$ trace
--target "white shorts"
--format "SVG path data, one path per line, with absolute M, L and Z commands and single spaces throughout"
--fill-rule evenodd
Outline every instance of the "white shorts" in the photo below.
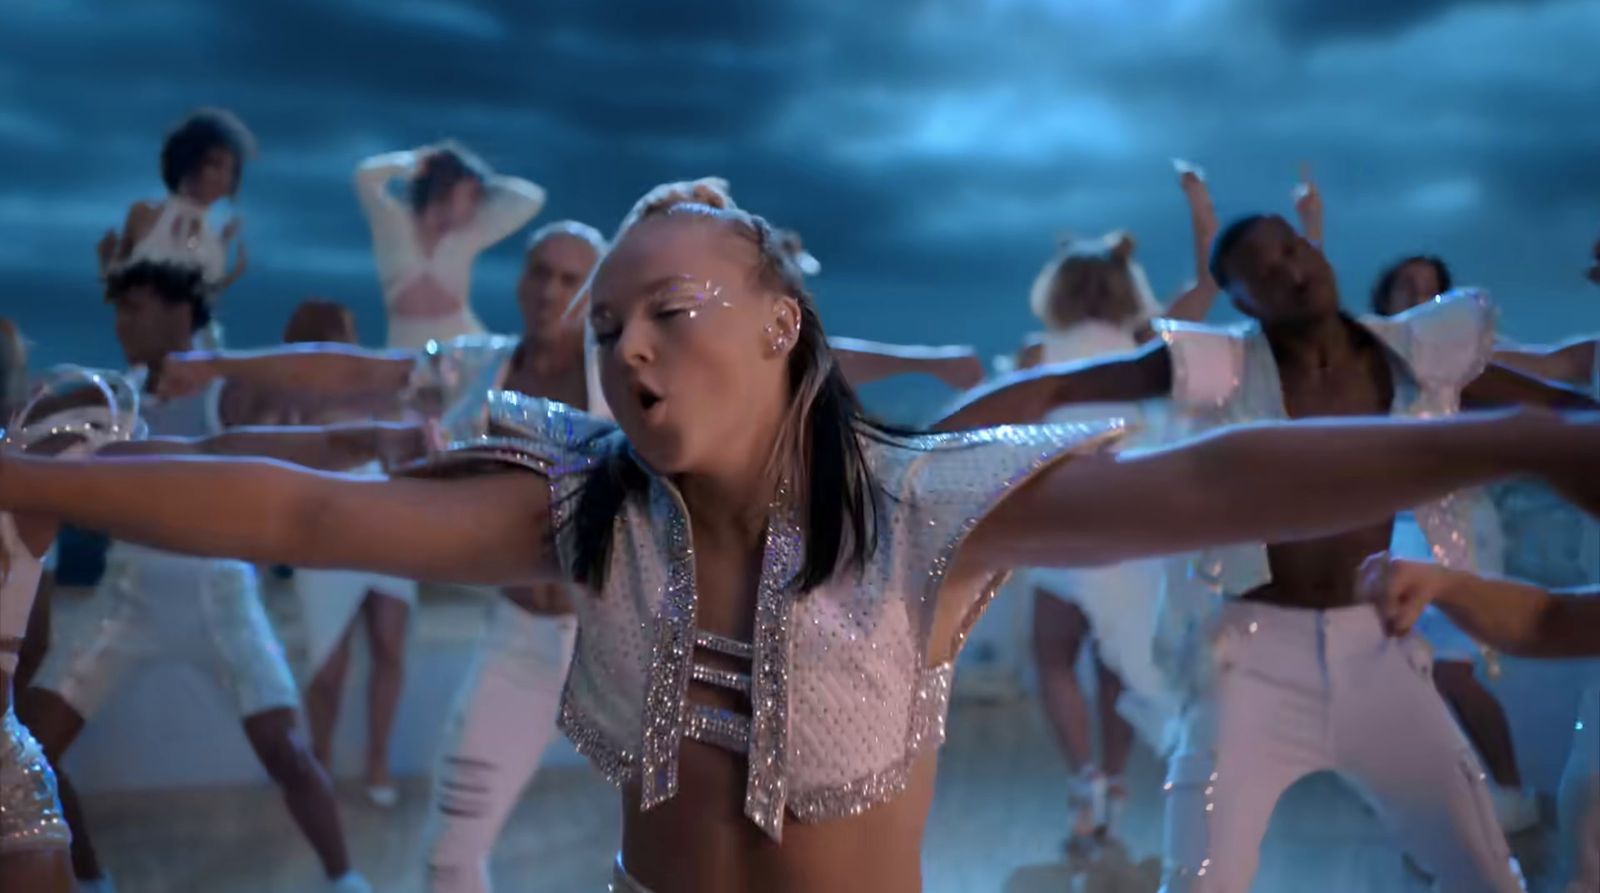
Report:
M 254 568 L 240 561 L 190 557 L 116 542 L 108 555 L 107 571 L 93 598 L 92 613 L 79 634 L 49 650 L 33 685 L 58 694 L 86 720 L 93 715 L 122 680 L 147 661 L 184 660 L 217 680 L 233 699 L 242 718 L 278 708 L 297 708 L 300 700 L 282 648 L 261 605 Z

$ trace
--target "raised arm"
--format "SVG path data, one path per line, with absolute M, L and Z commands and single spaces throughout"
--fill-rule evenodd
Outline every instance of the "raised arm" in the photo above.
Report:
M 933 430 L 950 431 L 1007 424 L 1034 423 L 1058 406 L 1087 403 L 1125 403 L 1167 396 L 1172 382 L 1171 356 L 1165 344 L 1154 340 L 1135 352 L 1109 359 L 1077 363 L 1041 365 L 1002 377 L 964 396 L 958 405 L 932 426 Z
M 1504 653 L 1519 657 L 1558 658 L 1600 656 L 1600 591 L 1593 588 L 1554 593 L 1534 585 L 1512 580 L 1484 577 L 1423 562 L 1400 560 L 1383 553 L 1370 559 L 1363 568 L 1360 582 L 1363 598 L 1375 604 L 1392 634 L 1400 635 L 1409 631 L 1429 604 L 1435 605 L 1474 639 Z
M 1309 163 L 1301 165 L 1301 180 L 1292 191 L 1292 198 L 1304 237 L 1320 249 L 1324 242 L 1324 209 L 1319 189 L 1313 177 Z
M 983 364 L 972 347 L 963 345 L 941 346 L 917 346 L 889 344 L 845 337 L 829 337 L 829 344 L 844 376 L 854 386 L 901 374 L 924 373 L 935 376 L 954 388 L 963 390 L 979 384 L 984 376 Z
M 1239 543 L 1292 541 L 1331 534 L 1370 522 L 1453 491 L 1513 474 L 1538 472 L 1591 512 L 1600 504 L 1600 475 L 1593 474 L 1594 456 L 1600 455 L 1600 423 L 1589 415 L 1576 419 L 1522 411 L 1437 420 L 1311 421 L 1237 427 L 1163 450 L 1075 459 L 1058 464 L 1019 489 L 980 524 L 969 544 L 987 568 L 1093 565 Z
M 497 174 L 487 178 L 483 199 L 467 229 L 468 236 L 480 250 L 488 248 L 522 227 L 540 211 L 545 201 L 545 189 L 525 179 Z
M 162 396 L 175 397 L 194 393 L 219 377 L 231 383 L 257 389 L 330 396 L 400 393 L 406 386 L 416 362 L 416 354 L 410 351 L 365 349 L 341 343 L 293 344 L 255 351 L 197 351 L 170 355 L 164 363 L 158 385 Z
M 1169 303 L 1165 317 L 1188 322 L 1202 322 L 1210 312 L 1220 291 L 1211 276 L 1209 268 L 1209 255 L 1212 243 L 1220 227 L 1203 173 L 1196 167 L 1184 161 L 1173 161 L 1179 176 L 1180 187 L 1184 193 L 1191 224 L 1194 284 Z
M 379 459 L 387 465 L 397 465 L 421 458 L 427 454 L 428 438 L 423 426 L 406 424 L 369 422 L 315 427 L 250 426 L 233 428 L 219 434 L 203 438 L 153 438 L 109 444 L 96 455 L 112 457 L 143 456 L 225 456 L 269 458 L 304 467 L 332 471 L 347 470 Z
M 550 530 L 548 485 L 541 476 L 523 471 L 452 480 L 371 480 L 302 470 L 270 461 L 205 458 L 125 458 L 69 460 L 0 456 L 0 509 L 46 514 L 132 542 L 185 553 L 312 567 L 364 569 L 408 578 L 489 585 L 511 585 L 552 579 L 557 575 Z
M 420 153 L 408 150 L 381 154 L 368 158 L 358 165 L 355 175 L 355 188 L 361 204 L 371 219 L 376 213 L 405 210 L 389 195 L 388 188 L 393 179 L 414 176 L 420 160 Z
M 135 245 L 147 235 L 160 215 L 160 206 L 156 203 L 141 201 L 130 206 L 120 232 L 114 230 L 108 231 L 97 246 L 100 275 L 104 279 L 114 266 L 127 259 Z
M 1489 365 L 1482 374 L 1462 391 L 1463 403 L 1480 408 L 1525 405 L 1561 409 L 1600 409 L 1600 403 L 1584 391 L 1565 385 L 1552 382 L 1506 366 L 1496 362 Z

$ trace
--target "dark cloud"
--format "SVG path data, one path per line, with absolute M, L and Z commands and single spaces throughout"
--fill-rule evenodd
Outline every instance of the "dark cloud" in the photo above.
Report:
M 1390 36 L 1454 11 L 1486 6 L 1531 7 L 1565 0 L 1330 0 L 1255 0 L 1255 11 L 1275 24 L 1285 36 L 1296 42 L 1313 42 L 1349 38 L 1380 38 Z
M 1575 273 L 1600 212 L 1591 173 L 1600 133 L 1592 107 L 1600 82 L 1589 45 L 1600 21 L 1592 3 L 1380 2 L 926 0 L 559 4 L 430 0 L 294 0 L 230 5 L 188 0 L 112 5 L 64 0 L 10 11 L 0 41 L 0 165 L 14 176 L 0 203 L 0 273 L 7 293 L 31 297 L 17 313 L 51 360 L 84 354 L 109 359 L 109 332 L 75 329 L 95 317 L 90 246 L 132 200 L 158 191 L 154 156 L 162 131 L 196 104 L 226 104 L 247 119 L 262 141 L 240 200 L 255 263 L 223 311 L 240 342 L 272 340 L 294 300 L 314 292 L 351 302 L 369 339 L 381 334 L 381 308 L 349 175 L 364 154 L 456 136 L 500 168 L 531 177 L 551 189 L 546 219 L 576 216 L 609 230 L 640 191 L 664 179 L 722 173 L 745 204 L 801 231 L 826 268 L 817 284 L 831 330 L 871 337 L 975 341 L 991 352 L 1009 348 L 1029 323 L 1022 296 L 1057 233 L 1132 228 L 1159 290 L 1175 289 L 1188 270 L 1186 221 L 1167 159 L 1188 156 L 1208 168 L 1223 212 L 1286 209 L 1299 163 L 1311 161 L 1327 195 L 1331 252 L 1355 305 L 1374 269 L 1395 254 L 1427 247 L 1461 259 L 1464 276 L 1529 299 L 1506 310 L 1512 328 L 1540 338 L 1599 323 Z M 512 239 L 489 254 L 476 277 L 476 301 L 491 324 L 513 325 L 509 288 L 519 245 Z

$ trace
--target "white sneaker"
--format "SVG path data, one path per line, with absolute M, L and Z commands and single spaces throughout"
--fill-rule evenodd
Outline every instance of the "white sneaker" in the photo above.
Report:
M 1490 784 L 1490 792 L 1497 820 L 1505 834 L 1514 835 L 1536 827 L 1541 822 L 1541 817 L 1538 799 L 1535 792 L 1529 790 Z
M 350 871 L 330 882 L 329 889 L 330 893 L 372 893 L 372 887 L 364 877 L 355 871 Z

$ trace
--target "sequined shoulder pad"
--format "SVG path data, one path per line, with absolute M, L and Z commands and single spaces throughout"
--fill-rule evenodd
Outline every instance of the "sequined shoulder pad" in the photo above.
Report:
M 453 442 L 439 455 L 404 470 L 412 474 L 447 473 L 509 465 L 533 470 L 556 481 L 592 467 L 604 450 L 604 442 L 616 433 L 615 425 L 591 417 L 563 403 L 504 391 L 494 391 L 488 397 L 488 429 L 486 434 Z
M 1228 403 L 1237 393 L 1244 375 L 1247 338 L 1254 329 L 1250 324 L 1230 327 L 1220 327 L 1158 318 L 1152 326 L 1168 348 L 1173 371 L 1171 398 L 1180 409 L 1217 409 Z
M 1497 310 L 1489 295 L 1483 289 L 1455 289 L 1393 317 L 1367 316 L 1360 321 L 1405 362 L 1415 378 L 1425 388 L 1446 388 L 1459 390 L 1480 376 L 1492 360 L 1497 322 Z
M 950 561 L 967 534 L 1015 488 L 1062 459 L 1107 449 L 1127 434 L 1128 426 L 1119 418 L 1102 421 L 1059 425 L 1007 426 L 883 441 L 869 440 L 868 457 L 889 499 L 889 546 L 895 550 L 894 562 L 907 572 L 906 580 L 925 579 L 927 588 L 915 595 L 930 601 L 936 596 Z

